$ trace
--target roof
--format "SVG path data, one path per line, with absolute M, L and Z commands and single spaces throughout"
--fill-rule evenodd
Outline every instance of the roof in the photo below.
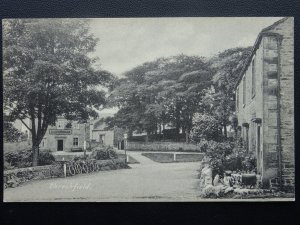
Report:
M 290 17 L 286 17 L 277 21 L 271 25 L 265 28 L 259 33 L 254 45 L 252 48 L 251 52 L 249 56 L 245 62 L 242 70 L 238 77 L 238 78 L 235 85 L 235 89 L 236 89 L 240 82 L 243 76 L 251 62 L 254 54 L 255 54 L 257 49 L 260 44 L 261 40 L 264 35 L 270 34 L 271 33 L 267 33 L 278 25 L 282 23 L 288 19 Z

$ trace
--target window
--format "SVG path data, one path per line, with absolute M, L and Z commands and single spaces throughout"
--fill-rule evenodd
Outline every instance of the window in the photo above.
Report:
M 78 137 L 74 138 L 73 139 L 73 146 L 78 146 Z
M 80 124 L 79 123 L 75 123 L 74 125 L 74 129 L 79 129 L 80 128 Z
M 256 86 L 255 88 L 256 84 L 255 85 L 256 81 L 256 72 L 255 57 L 252 62 L 252 97 L 256 96 L 255 95 L 255 90 Z
M 240 109 L 239 108 L 239 88 L 237 88 L 236 91 L 236 110 Z
M 245 106 L 246 102 L 246 80 L 244 75 L 243 80 L 243 106 Z
M 57 124 L 57 128 L 60 129 L 64 129 L 64 121 L 58 121 Z

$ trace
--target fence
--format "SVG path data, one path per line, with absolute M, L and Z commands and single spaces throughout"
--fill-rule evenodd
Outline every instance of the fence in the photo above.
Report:
M 133 142 L 128 142 L 126 148 L 129 150 L 151 151 L 175 151 L 200 152 L 200 148 L 197 145 L 189 143 L 169 142 L 151 142 L 147 143 Z

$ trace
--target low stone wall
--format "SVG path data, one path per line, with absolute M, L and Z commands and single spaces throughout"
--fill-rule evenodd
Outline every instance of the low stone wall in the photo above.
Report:
M 43 179 L 59 177 L 63 177 L 64 176 L 63 169 L 63 163 L 61 162 L 56 162 L 55 164 L 43 166 L 31 167 L 25 168 L 21 168 L 9 170 L 4 171 L 3 181 L 4 183 L 4 188 L 16 187 L 23 183 L 25 183 L 31 180 L 39 180 Z
M 63 167 L 64 161 L 58 161 L 51 165 L 23 168 L 8 170 L 4 171 L 3 181 L 4 183 L 4 189 L 9 188 L 13 188 L 32 180 L 39 180 L 53 178 L 64 177 L 64 171 Z M 129 168 L 124 159 L 115 159 L 113 160 L 97 160 L 97 164 L 100 166 L 100 171 L 113 170 L 118 169 Z
M 128 142 L 127 145 L 127 149 L 130 150 L 150 151 L 183 151 L 200 152 L 200 147 L 194 144 L 187 143 L 173 142 L 151 142 L 147 143 L 133 142 Z

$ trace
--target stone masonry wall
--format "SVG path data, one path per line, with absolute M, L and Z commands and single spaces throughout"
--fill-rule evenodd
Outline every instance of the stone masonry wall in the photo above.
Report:
M 278 79 L 280 87 L 279 90 L 279 108 L 280 116 L 279 120 L 280 132 L 280 139 L 281 153 L 282 171 L 283 185 L 293 187 L 294 185 L 294 178 L 295 174 L 294 163 L 294 153 L 295 149 L 294 144 L 294 18 L 290 17 L 287 20 L 273 28 L 272 32 L 279 34 L 281 37 L 279 41 L 279 69 L 278 73 L 279 75 Z M 272 183 L 276 185 L 276 180 Z
M 264 111 L 263 120 L 263 130 L 264 134 L 263 145 L 263 177 L 262 177 L 264 186 L 268 187 L 270 183 L 270 179 L 276 178 L 280 169 L 279 157 L 278 153 L 279 151 L 279 147 L 278 132 L 279 134 L 278 125 L 278 78 L 277 80 L 278 72 L 278 37 L 272 34 L 268 34 L 262 38 L 264 49 L 264 56 L 263 61 L 264 65 L 263 86 L 263 103 L 264 101 L 263 107 Z

